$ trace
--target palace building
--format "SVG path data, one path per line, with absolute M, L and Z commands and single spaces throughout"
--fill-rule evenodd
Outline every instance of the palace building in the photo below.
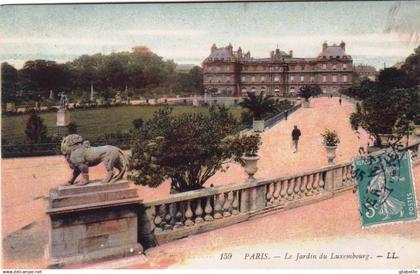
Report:
M 292 49 L 287 53 L 278 49 L 271 51 L 269 58 L 252 58 L 250 52 L 243 52 L 240 46 L 235 52 L 231 44 L 225 47 L 218 48 L 214 43 L 211 49 L 211 54 L 202 62 L 204 90 L 208 93 L 229 96 L 238 96 L 250 92 L 263 93 L 282 96 L 295 95 L 301 86 L 308 85 L 319 85 L 323 93 L 334 93 L 341 89 L 350 87 L 352 82 L 352 76 L 353 64 L 351 56 L 346 55 L 345 47 L 345 43 L 329 45 L 325 41 L 322 45 L 321 53 L 316 58 L 302 58 L 294 57 Z

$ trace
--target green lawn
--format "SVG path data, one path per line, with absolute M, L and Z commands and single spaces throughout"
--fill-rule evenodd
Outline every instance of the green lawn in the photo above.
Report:
M 78 127 L 78 131 L 86 140 L 95 140 L 97 137 L 102 136 L 106 133 L 114 133 L 128 130 L 132 125 L 133 120 L 139 118 L 146 120 L 150 119 L 155 111 L 160 107 L 157 106 L 122 106 L 97 109 L 81 110 L 72 110 L 70 114 L 71 121 L 76 123 Z M 19 115 L 17 116 L 2 116 L 2 140 L 9 144 L 18 144 L 25 143 L 25 136 L 24 131 L 28 115 Z M 55 125 L 56 121 L 56 112 L 41 113 L 40 115 L 47 127 L 49 136 L 59 132 Z M 175 115 L 186 112 L 208 112 L 207 107 L 175 106 L 173 112 Z M 241 107 L 232 107 L 231 110 L 235 117 L 239 118 L 242 111 Z M 67 129 L 61 129 L 60 132 L 62 134 Z

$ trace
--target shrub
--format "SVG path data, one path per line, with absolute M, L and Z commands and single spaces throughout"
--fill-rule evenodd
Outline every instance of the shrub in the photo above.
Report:
M 129 162 L 129 168 L 132 172 L 131 177 L 135 183 L 155 187 L 159 186 L 165 179 L 170 179 L 172 189 L 180 192 L 202 188 L 203 184 L 219 170 L 224 171 L 228 168 L 226 164 L 233 160 L 240 162 L 240 158 L 245 152 L 256 153 L 258 149 L 257 145 L 250 138 L 256 137 L 238 136 L 240 125 L 225 106 L 211 106 L 208 115 L 201 113 L 184 113 L 178 116 L 172 116 L 172 108 L 168 107 L 162 108 L 155 112 L 153 118 L 144 123 L 142 127 L 132 131 L 132 156 Z
M 340 140 L 336 131 L 335 130 L 331 130 L 327 128 L 326 127 L 321 135 L 323 138 L 323 144 L 326 146 L 337 146 L 340 142 Z

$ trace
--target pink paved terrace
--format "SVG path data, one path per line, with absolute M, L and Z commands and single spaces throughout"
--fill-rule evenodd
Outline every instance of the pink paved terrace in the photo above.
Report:
M 268 263 L 260 262 L 242 262 L 243 253 L 256 251 L 274 253 L 280 251 L 284 256 L 284 251 L 296 252 L 300 250 L 313 251 L 349 251 L 378 252 L 382 246 L 389 247 L 389 251 L 399 251 L 403 259 L 399 261 L 378 261 L 376 267 L 397 267 L 401 264 L 407 267 L 419 267 L 420 258 L 418 254 L 411 254 L 407 251 L 416 249 L 412 247 L 420 244 L 420 223 L 391 225 L 367 230 L 361 230 L 356 195 L 349 192 L 322 202 L 278 213 L 243 223 L 186 238 L 149 249 L 147 255 L 89 265 L 89 267 L 124 268 L 199 267 L 307 267 L 313 267 L 314 261 L 288 263 L 272 260 Z M 4 267 L 15 268 L 39 268 L 46 267 L 44 249 L 47 242 L 47 218 L 45 214 L 45 199 L 49 189 L 62 183 L 71 172 L 62 156 L 27 158 L 2 160 L 2 203 Z M 336 162 L 346 161 L 357 155 L 360 146 L 367 147 L 367 134 L 363 132 L 358 136 L 352 131 L 348 122 L 348 118 L 354 107 L 346 101 L 340 106 L 337 98 L 318 98 L 313 100 L 309 109 L 301 109 L 262 134 L 263 144 L 260 151 L 258 178 L 275 178 L 280 176 L 291 175 L 325 166 L 327 162 L 325 149 L 321 144 L 321 132 L 325 127 L 336 130 L 341 140 L 337 150 Z M 246 177 L 243 168 L 233 163 L 226 173 L 218 173 L 205 184 L 223 185 L 243 182 Z M 169 195 L 169 182 L 157 188 L 138 187 L 139 195 L 146 200 L 163 198 Z M 292 154 L 290 132 L 295 124 L 302 130 L 299 152 Z M 370 267 L 363 262 L 334 263 L 330 261 L 321 267 Z M 231 262 L 221 262 L 218 266 L 214 264 L 221 252 L 234 252 L 235 256 Z M 104 173 L 103 166 L 91 169 L 92 178 L 99 178 Z M 420 165 L 415 166 L 415 178 L 420 178 Z M 45 163 L 49 163 L 52 168 L 45 168 Z

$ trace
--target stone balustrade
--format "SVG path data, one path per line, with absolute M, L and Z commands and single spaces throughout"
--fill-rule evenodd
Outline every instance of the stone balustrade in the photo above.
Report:
M 258 180 L 240 184 L 206 188 L 173 195 L 169 198 L 143 203 L 139 213 L 139 220 L 142 224 L 140 230 L 140 240 L 142 244 L 146 248 L 191 235 L 207 231 L 248 220 L 258 215 L 270 214 L 270 212 L 289 209 L 327 199 L 344 191 L 355 188 L 354 172 L 352 162 L 344 162 L 297 175 L 267 180 Z M 406 148 L 413 151 L 413 161 L 418 162 L 417 152 L 420 143 L 418 142 Z
M 305 173 L 295 176 L 283 177 L 272 180 L 259 180 L 236 185 L 231 185 L 208 188 L 173 195 L 166 199 L 153 201 L 142 204 L 140 216 L 140 222 L 142 222 L 141 237 L 142 244 L 148 247 L 152 246 L 197 233 L 206 231 L 247 220 L 257 215 L 266 214 L 272 211 L 296 207 L 329 198 L 336 192 L 346 190 L 354 186 L 354 180 L 352 176 L 352 163 L 345 163 Z

